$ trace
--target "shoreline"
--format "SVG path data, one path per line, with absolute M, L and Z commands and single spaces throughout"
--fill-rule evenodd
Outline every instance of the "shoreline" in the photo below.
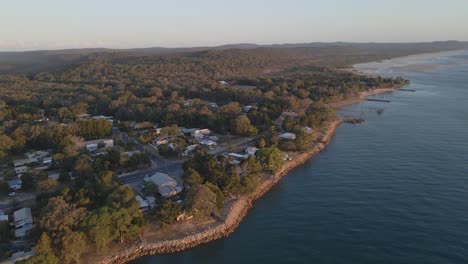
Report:
M 103 264 L 124 263 L 146 256 L 159 254 L 174 253 L 183 251 L 230 235 L 236 229 L 252 207 L 254 202 L 266 193 L 291 171 L 306 162 L 326 148 L 335 134 L 337 129 L 342 122 L 338 120 L 330 122 L 319 143 L 310 149 L 297 155 L 294 160 L 287 162 L 280 171 L 263 181 L 253 194 L 235 199 L 227 210 L 227 214 L 223 221 L 213 227 L 209 227 L 194 234 L 191 234 L 184 237 L 169 240 L 150 242 L 147 241 L 139 242 L 112 256 L 102 257 L 99 263 Z M 363 101 L 367 97 L 371 95 L 390 92 L 408 84 L 404 84 L 388 88 L 381 88 L 370 91 L 360 93 L 356 97 L 329 104 L 332 108 L 338 108 Z

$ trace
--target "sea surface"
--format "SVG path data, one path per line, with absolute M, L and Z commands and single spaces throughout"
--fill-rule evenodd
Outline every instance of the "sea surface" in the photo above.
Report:
M 292 172 L 256 203 L 239 227 L 231 236 L 177 254 L 144 257 L 131 263 L 191 264 L 306 263 L 468 263 L 468 51 L 413 56 L 377 63 L 357 65 L 358 69 L 389 76 L 402 76 L 411 80 L 411 84 L 403 88 L 416 90 L 415 92 L 399 91 L 373 96 L 388 99 L 391 103 L 364 102 L 345 107 L 340 114 L 366 118 L 366 122 L 360 125 L 343 124 L 326 150 Z M 382 107 L 385 111 L 380 115 L 375 111 Z

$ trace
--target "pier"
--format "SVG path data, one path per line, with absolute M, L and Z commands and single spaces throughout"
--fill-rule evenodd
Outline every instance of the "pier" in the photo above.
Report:
M 367 98 L 364 100 L 368 101 L 383 102 L 390 103 L 390 100 L 380 99 L 375 99 Z
M 415 92 L 417 91 L 413 89 L 409 89 L 408 89 L 401 88 L 396 90 L 402 91 Z

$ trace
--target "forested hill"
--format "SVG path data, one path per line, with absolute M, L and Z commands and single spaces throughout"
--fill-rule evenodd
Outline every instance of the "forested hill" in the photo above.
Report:
M 287 56 L 294 59 L 301 58 L 306 58 L 318 64 L 325 65 L 343 66 L 358 62 L 362 62 L 420 53 L 462 49 L 468 48 L 468 42 L 446 41 L 442 42 L 414 43 L 347 43 L 343 42 L 329 43 L 310 43 L 269 45 L 243 44 L 236 44 L 211 47 L 177 48 L 164 48 L 118 49 L 78 49 L 47 51 L 9 52 L 0 52 L 0 74 L 19 73 L 35 73 L 62 69 L 64 67 L 74 67 L 82 63 L 88 62 L 106 54 L 111 57 L 124 58 L 135 58 L 153 56 L 191 54 L 189 57 L 209 53 L 210 50 L 215 54 L 229 55 L 229 52 L 224 54 L 225 51 L 236 50 L 249 51 L 246 53 L 263 56 L 268 52 L 268 56 Z

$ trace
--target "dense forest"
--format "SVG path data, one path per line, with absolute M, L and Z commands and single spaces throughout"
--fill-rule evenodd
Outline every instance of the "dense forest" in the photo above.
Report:
M 439 43 L 396 45 L 348 45 L 344 44 L 271 47 L 205 49 L 176 51 L 136 50 L 121 51 L 99 50 L 86 51 L 82 54 L 75 52 L 63 59 L 65 51 L 54 55 L 62 58 L 53 70 L 37 71 L 40 67 L 33 62 L 28 69 L 35 70 L 14 74 L 16 67 L 11 65 L 11 74 L 0 75 L 0 162 L 2 166 L 10 166 L 12 157 L 31 150 L 50 149 L 53 154 L 53 166 L 61 170 L 59 179 L 54 181 L 41 174 L 36 175 L 24 174 L 22 179 L 26 187 L 39 192 L 34 212 L 38 217 L 38 228 L 33 236 L 38 242 L 36 249 L 38 255 L 26 263 L 79 263 L 80 257 L 92 245 L 100 252 L 105 252 L 110 243 L 137 239 L 146 220 L 138 209 L 134 192 L 128 187 L 120 185 L 116 175 L 123 168 L 150 164 L 147 157 L 137 155 L 124 162 L 117 151 L 109 149 L 105 155 L 91 158 L 86 152 L 75 148 L 78 142 L 108 137 L 112 134 L 112 123 L 105 120 L 81 120 L 81 115 L 112 116 L 115 124 L 146 121 L 169 130 L 173 126 L 192 128 L 208 128 L 221 135 L 227 134 L 253 137 L 259 150 L 256 156 L 234 165 L 229 158 L 211 155 L 199 148 L 184 162 L 184 206 L 170 199 L 162 201 L 155 215 L 163 224 L 171 225 L 182 209 L 207 216 L 219 214 L 226 197 L 234 197 L 252 192 L 259 185 L 261 171 L 275 172 L 284 165 L 284 151 L 303 151 L 311 144 L 309 136 L 302 131 L 305 126 L 318 130 L 337 117 L 327 103 L 345 99 L 362 91 L 404 84 L 407 80 L 358 75 L 341 69 L 356 63 L 382 59 L 414 53 L 459 48 L 467 43 Z M 295 132 L 297 136 L 293 143 L 278 140 L 278 133 L 283 131 Z M 297 118 L 288 117 L 278 126 L 277 121 L 285 113 L 293 113 Z M 4 172 L 1 186 L 15 175 Z M 35 55 L 39 61 L 48 55 Z

